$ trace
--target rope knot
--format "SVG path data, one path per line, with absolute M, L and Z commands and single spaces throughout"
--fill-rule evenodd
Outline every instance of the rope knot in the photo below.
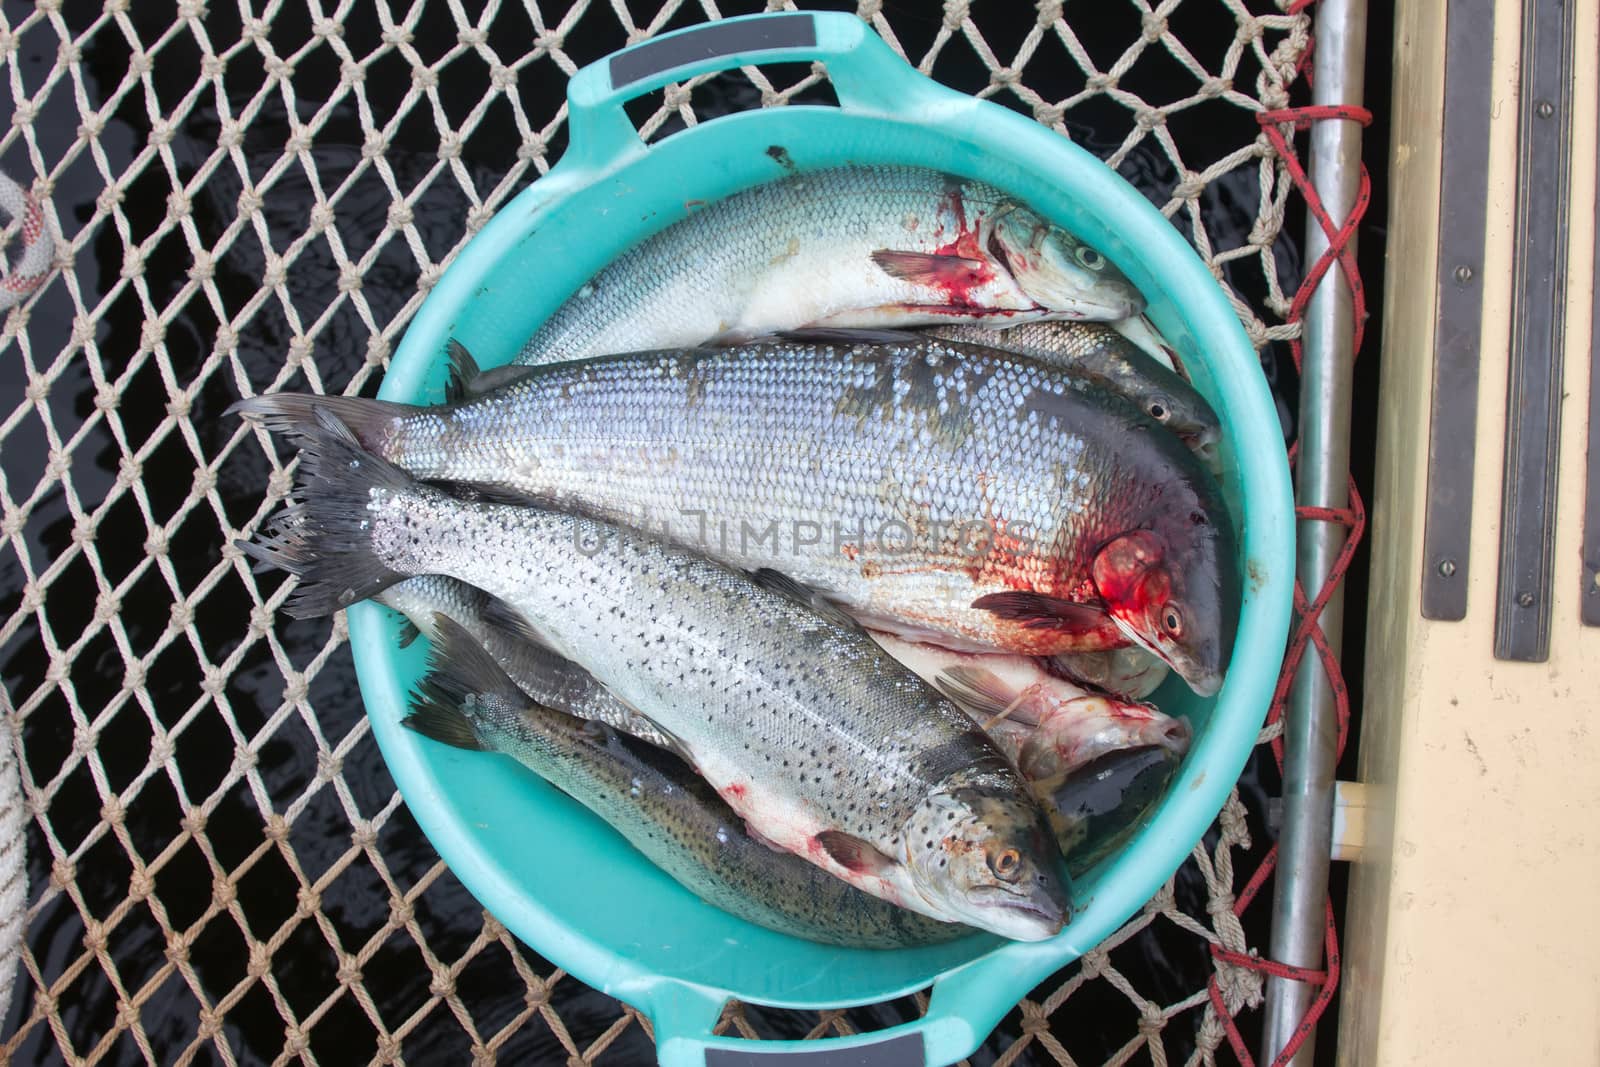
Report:
M 69 859 L 59 858 L 52 863 L 50 879 L 53 888 L 64 890 L 73 883 L 76 877 L 76 866 Z
M 357 984 L 362 978 L 362 972 L 354 956 L 345 955 L 341 961 L 336 972 L 336 979 L 341 985 L 350 986 Z
M 214 277 L 215 269 L 215 261 L 213 256 L 208 252 L 202 250 L 196 253 L 188 272 L 188 277 L 193 281 L 202 283 L 210 280 Z
M 447 971 L 435 970 L 429 988 L 430 994 L 441 999 L 447 999 L 455 994 L 455 980 Z

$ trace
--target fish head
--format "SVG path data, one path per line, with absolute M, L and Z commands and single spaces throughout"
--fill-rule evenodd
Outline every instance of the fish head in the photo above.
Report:
M 1153 707 L 1098 695 L 1087 695 L 1062 702 L 1041 720 L 1018 754 L 1018 769 L 1033 783 L 1073 772 L 1110 752 L 1135 747 L 1156 747 L 1180 757 L 1187 751 L 1192 732 L 1185 720 L 1169 716 Z
M 1212 696 L 1220 689 L 1232 648 L 1240 601 L 1232 559 L 1232 537 L 1222 525 L 1214 523 L 1198 508 L 1183 519 L 1189 528 L 1137 529 L 1115 537 L 1098 551 L 1092 569 L 1096 590 L 1119 629 L 1135 643 L 1152 652 L 1181 675 L 1200 696 Z
M 1152 383 L 1136 394 L 1144 412 L 1184 440 L 1195 452 L 1209 452 L 1220 439 L 1220 422 L 1213 408 L 1200 394 L 1179 380 L 1170 386 L 1165 383 Z
M 1038 941 L 1057 935 L 1071 916 L 1069 884 L 1059 850 L 1036 803 L 1016 787 L 1016 777 L 1008 775 L 1005 782 L 969 784 L 932 793 L 915 811 L 905 827 L 906 865 L 916 892 L 941 913 L 957 921 L 1021 941 Z
M 1025 295 L 1041 307 L 1069 318 L 1097 321 L 1121 319 L 1142 312 L 1145 301 L 1136 288 L 1102 253 L 1026 208 L 1014 205 L 996 216 L 986 250 L 1003 265 Z

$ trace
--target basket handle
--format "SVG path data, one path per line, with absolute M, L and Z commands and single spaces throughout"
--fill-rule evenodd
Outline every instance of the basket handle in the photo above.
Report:
M 660 1067 L 941 1067 L 970 1055 L 1014 1006 L 1016 981 L 1021 973 L 1036 984 L 1055 970 L 1057 964 L 1049 952 L 1040 952 L 1036 958 L 1006 961 L 988 955 L 938 978 L 932 988 L 928 1010 L 923 1017 L 881 1031 L 813 1040 L 756 1041 L 712 1034 L 728 999 L 728 994 L 675 979 L 655 979 L 638 999 L 622 992 L 623 998 L 640 1004 L 652 1021 Z
M 970 99 L 938 85 L 909 66 L 858 17 L 838 12 L 764 14 L 727 19 L 679 30 L 621 50 L 576 72 L 568 84 L 570 155 L 582 169 L 606 169 L 647 150 L 623 107 L 625 101 L 695 75 L 762 63 L 822 61 L 826 66 L 843 110 L 902 115 L 955 102 L 970 104 Z

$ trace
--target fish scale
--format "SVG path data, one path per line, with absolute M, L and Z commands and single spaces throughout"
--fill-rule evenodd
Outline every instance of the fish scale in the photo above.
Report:
M 1107 263 L 1094 272 L 1075 262 L 1042 261 L 1019 244 L 1005 264 L 990 257 L 990 239 L 996 218 L 1027 210 L 995 186 L 913 167 L 845 167 L 788 177 L 748 189 L 704 207 L 619 256 L 563 303 L 525 343 L 515 362 L 535 364 L 752 336 L 817 323 L 859 326 L 911 325 L 951 319 L 1021 321 L 1052 313 L 1107 320 L 1135 313 L 1142 303 L 1133 287 Z M 892 275 L 872 259 L 883 250 L 920 255 L 955 256 L 982 264 L 975 277 L 922 281 Z M 1070 234 L 1051 228 L 1068 251 L 1080 246 Z

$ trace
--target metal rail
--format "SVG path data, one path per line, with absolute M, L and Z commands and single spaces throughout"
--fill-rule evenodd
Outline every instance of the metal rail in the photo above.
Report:
M 1333 690 L 1317 655 L 1307 653 L 1295 678 L 1285 719 L 1284 808 L 1273 903 L 1270 958 L 1293 966 L 1316 968 L 1322 964 L 1331 840 L 1338 724 Z M 1307 306 L 1304 321 L 1297 501 L 1301 505 L 1342 509 L 1348 505 L 1349 437 L 1353 355 L 1353 293 L 1340 270 L 1329 269 Z M 1366 0 L 1321 0 L 1316 9 L 1313 104 L 1359 106 L 1363 100 Z M 1310 180 L 1336 225 L 1346 220 L 1359 190 L 1361 127 L 1350 121 L 1323 121 L 1311 127 Z M 1316 990 L 1307 982 L 1267 979 L 1262 1063 L 1273 1063 L 1299 1028 Z M 1298 576 L 1312 598 L 1321 589 L 1345 541 L 1346 530 L 1333 522 L 1304 521 L 1298 529 Z M 1321 624 L 1335 653 L 1340 649 L 1345 597 L 1336 590 L 1321 613 Z M 1328 247 L 1328 237 L 1314 219 L 1308 220 L 1304 263 L 1314 263 Z M 1314 1035 L 1308 1034 L 1290 1064 L 1309 1067 L 1313 1058 Z

